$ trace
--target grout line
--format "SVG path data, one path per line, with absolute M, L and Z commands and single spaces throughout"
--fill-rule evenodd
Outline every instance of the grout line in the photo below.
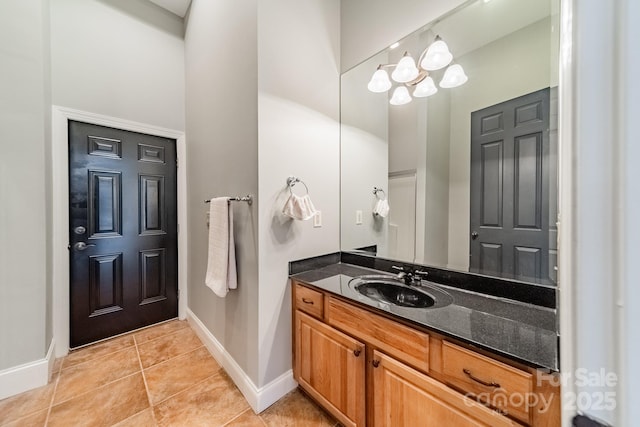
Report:
M 158 424 L 155 415 L 155 413 L 148 386 L 144 370 L 140 356 L 139 350 L 138 349 L 138 345 L 137 341 L 134 335 L 134 344 L 140 367 L 144 385 L 148 400 L 149 406 L 150 411 L 151 409 L 151 414 L 154 421 L 157 426 Z
M 203 344 L 191 350 L 181 354 L 176 355 L 168 359 L 155 364 L 148 367 L 142 369 L 150 369 L 158 367 L 178 357 L 181 357 L 194 352 L 202 348 L 203 347 L 207 348 Z
M 51 412 L 54 405 L 53 404 L 58 387 L 64 364 L 66 357 L 64 357 L 61 362 L 57 375 L 55 379 L 55 383 L 54 388 L 48 408 L 47 415 L 45 419 L 45 423 L 44 426 L 46 427 L 48 424 Z
M 239 418 L 244 414 L 250 411 L 253 412 L 253 410 L 249 407 L 233 417 L 224 423 L 222 426 L 223 427 L 227 426 L 234 421 Z M 260 420 L 262 423 L 262 424 L 266 426 L 265 422 L 257 415 Z
M 219 371 L 201 380 L 190 385 L 186 388 L 165 398 L 157 403 L 155 406 L 157 406 L 165 402 L 170 399 L 179 395 L 204 382 L 212 378 L 217 375 L 220 375 L 220 369 Z
M 57 406 L 63 403 L 70 401 L 79 397 L 84 396 L 89 393 L 94 392 L 99 389 L 103 388 L 112 384 L 138 374 L 141 372 L 137 371 L 121 377 L 112 381 L 105 383 L 86 391 L 72 396 L 65 400 L 58 402 L 52 406 Z
M 185 330 L 186 329 L 190 329 L 188 324 L 183 326 L 179 329 L 171 331 L 168 331 L 154 338 L 147 340 L 143 341 L 145 342 L 138 343 L 138 345 L 143 345 L 149 342 L 152 342 L 161 338 L 181 332 Z M 134 335 L 134 339 L 138 333 L 137 331 Z M 144 331 L 154 329 L 152 328 L 148 328 L 150 329 L 144 329 L 146 330 Z
M 106 358 L 114 355 L 121 352 L 129 351 L 133 348 L 134 348 L 135 343 L 134 341 L 134 345 L 128 346 L 112 352 L 102 355 L 93 358 L 80 363 L 74 364 L 65 368 L 67 370 L 73 369 L 74 368 L 81 367 L 90 363 L 96 363 L 97 360 Z M 60 374 L 62 371 L 63 365 L 62 367 L 61 365 Z
M 112 355 L 115 353 L 125 350 L 126 350 L 134 346 L 134 345 L 129 345 L 114 351 L 96 356 L 86 360 L 82 362 L 73 364 L 66 368 L 67 369 L 84 364 L 86 363 L 95 361 L 97 359 Z M 67 356 L 65 357 L 69 357 L 73 352 Z M 135 345 L 135 340 L 134 339 L 134 343 Z M 89 348 L 91 347 L 87 347 L 85 348 Z M 62 372 L 62 367 L 61 370 Z
M 187 328 L 182 328 L 182 329 L 175 331 L 169 332 L 167 333 L 152 339 L 139 343 L 137 343 L 137 340 L 134 335 L 134 340 L 136 344 L 137 347 L 141 346 L 145 346 L 150 343 L 152 343 L 159 340 L 164 339 L 172 335 L 175 335 L 184 331 Z M 198 336 L 199 341 L 201 342 L 201 341 Z M 192 331 L 194 334 L 196 333 Z

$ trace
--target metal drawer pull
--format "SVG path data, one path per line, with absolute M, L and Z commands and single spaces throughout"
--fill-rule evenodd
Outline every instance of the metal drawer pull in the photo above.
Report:
M 487 382 L 480 379 L 474 376 L 469 369 L 464 368 L 463 371 L 470 379 L 483 385 L 489 387 L 500 388 L 500 384 L 492 381 L 493 382 Z
M 378 360 L 374 360 L 376 359 L 372 360 L 372 364 L 374 368 L 377 368 L 379 365 L 380 361 Z
M 312 305 L 315 303 L 311 300 L 306 298 L 302 298 L 302 302 L 306 304 L 310 304 Z
M 361 350 L 359 349 L 357 349 L 353 351 L 353 353 L 355 357 L 359 357 L 360 353 L 361 355 Z

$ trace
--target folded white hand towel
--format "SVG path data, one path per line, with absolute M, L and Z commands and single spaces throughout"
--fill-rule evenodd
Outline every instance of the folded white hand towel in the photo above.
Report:
M 298 196 L 292 193 L 285 204 L 282 213 L 296 220 L 307 220 L 316 215 L 316 210 L 308 194 L 302 196 Z
M 378 199 L 376 203 L 373 211 L 374 215 L 377 215 L 383 218 L 387 216 L 389 212 L 390 208 L 387 199 Z
M 233 212 L 230 205 L 228 197 L 213 198 L 210 202 L 208 257 L 208 262 L 205 283 L 214 293 L 220 297 L 225 297 L 229 289 L 233 289 L 237 288 L 237 278 L 235 254 L 233 226 Z

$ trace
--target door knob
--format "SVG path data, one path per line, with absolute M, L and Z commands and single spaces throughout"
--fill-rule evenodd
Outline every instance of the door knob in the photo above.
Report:
M 78 242 L 73 245 L 74 250 L 81 251 L 83 251 L 87 249 L 87 247 L 94 246 L 96 245 L 94 244 L 88 244 L 84 242 Z
M 476 240 L 479 236 L 479 233 L 477 231 L 473 231 L 471 234 L 472 240 Z

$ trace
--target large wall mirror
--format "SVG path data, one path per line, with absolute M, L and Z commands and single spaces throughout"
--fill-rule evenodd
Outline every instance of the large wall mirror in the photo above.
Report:
M 401 261 L 543 284 L 555 284 L 557 273 L 557 101 L 559 34 L 559 0 L 477 0 L 468 2 L 411 34 L 399 42 L 344 73 L 341 78 L 341 249 Z M 377 81 L 376 92 L 370 91 L 372 76 L 379 68 L 390 76 L 406 52 L 419 64 L 426 49 L 439 39 L 445 42 L 453 58 L 448 67 L 460 65 L 467 77 L 466 83 L 456 87 L 442 83 L 447 67 L 434 71 L 418 70 L 419 74 L 406 83 Z M 430 76 L 438 92 L 424 97 L 413 96 L 416 86 Z M 397 87 L 406 87 L 410 102 L 392 100 Z M 378 200 L 387 198 L 389 212 Z

